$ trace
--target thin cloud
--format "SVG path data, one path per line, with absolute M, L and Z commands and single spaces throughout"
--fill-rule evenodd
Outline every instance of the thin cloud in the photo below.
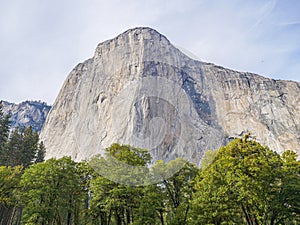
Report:
M 300 21 L 291 21 L 289 22 L 285 22 L 278 24 L 281 26 L 289 26 L 300 25 Z

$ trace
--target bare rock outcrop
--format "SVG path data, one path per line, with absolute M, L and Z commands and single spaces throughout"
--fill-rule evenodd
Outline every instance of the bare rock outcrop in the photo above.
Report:
M 12 128 L 17 127 L 27 127 L 31 126 L 36 131 L 40 132 L 48 113 L 50 110 L 51 106 L 50 106 L 43 102 L 39 101 L 25 101 L 18 104 L 7 102 L 8 101 L 3 101 L 3 111 L 5 115 L 9 114 L 10 116 L 11 124 Z
M 279 152 L 289 149 L 300 150 L 300 84 L 296 82 L 269 79 L 255 74 L 239 72 L 223 68 L 212 64 L 194 60 L 185 55 L 171 44 L 168 39 L 153 29 L 147 28 L 136 28 L 127 31 L 115 38 L 104 42 L 98 45 L 93 57 L 76 66 L 67 78 L 46 120 L 40 136 L 47 148 L 47 158 L 68 155 L 77 160 L 85 159 L 102 152 L 104 148 L 115 142 L 146 148 L 150 151 L 154 160 L 159 159 L 169 160 L 178 157 L 183 157 L 198 164 L 205 150 L 216 149 L 225 144 L 232 138 L 249 131 L 263 144 Z

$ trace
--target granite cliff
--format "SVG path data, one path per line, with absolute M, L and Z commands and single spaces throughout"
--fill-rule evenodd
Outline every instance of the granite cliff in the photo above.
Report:
M 68 76 L 46 120 L 40 136 L 46 145 L 47 153 L 46 157 L 61 157 L 69 154 L 74 160 L 80 160 L 88 158 L 95 154 L 100 153 L 113 142 L 119 142 L 149 149 L 154 159 L 172 159 L 180 156 L 198 164 L 206 149 L 216 149 L 225 144 L 232 138 L 239 136 L 246 132 L 250 132 L 256 137 L 258 141 L 281 153 L 285 149 L 300 150 L 300 83 L 289 81 L 274 80 L 250 73 L 233 71 L 210 63 L 193 60 L 172 45 L 168 39 L 153 29 L 147 28 L 136 28 L 127 31 L 115 38 L 99 44 L 93 57 L 77 65 Z
M 46 104 L 46 103 L 38 101 L 25 101 L 18 104 L 12 103 L 5 101 L 3 101 L 3 111 L 5 115 L 9 114 L 11 122 L 12 128 L 17 127 L 27 127 L 32 126 L 34 130 L 40 132 L 48 113 L 49 112 L 51 107 Z

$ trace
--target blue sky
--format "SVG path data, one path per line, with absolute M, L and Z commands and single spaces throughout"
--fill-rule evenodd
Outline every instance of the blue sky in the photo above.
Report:
M 253 72 L 267 77 L 300 81 L 300 1 L 296 0 L 196 0 L 174 0 L 170 1 L 154 0 L 143 1 L 139 0 L 53 0 L 49 1 L 43 0 L 9 0 L 0 2 L 0 99 L 16 102 L 27 100 L 41 100 L 52 104 L 68 74 L 76 64 L 92 56 L 97 44 L 107 39 L 112 38 L 130 28 L 138 26 L 148 26 L 153 28 L 168 37 L 171 42 L 197 55 L 200 60 L 213 63 L 235 70 Z

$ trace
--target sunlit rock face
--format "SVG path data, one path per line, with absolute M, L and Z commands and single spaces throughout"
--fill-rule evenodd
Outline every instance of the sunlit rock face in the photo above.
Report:
M 103 153 L 103 149 L 115 142 L 133 145 L 137 147 L 146 148 L 150 151 L 154 160 L 159 159 L 169 160 L 178 157 L 182 157 L 198 164 L 204 152 L 209 149 L 216 149 L 225 144 L 232 138 L 239 136 L 249 131 L 260 142 L 279 152 L 289 149 L 300 150 L 300 84 L 296 82 L 272 80 L 258 75 L 230 70 L 212 64 L 199 61 L 190 58 L 173 46 L 168 39 L 153 29 L 147 28 L 137 28 L 129 30 L 115 38 L 99 44 L 93 57 L 77 65 L 68 76 L 46 120 L 40 136 L 47 148 L 47 158 L 67 155 L 78 161 L 89 158 L 94 154 Z
M 12 103 L 5 101 L 3 101 L 3 111 L 5 115 L 10 115 L 11 126 L 12 128 L 19 127 L 19 128 L 23 127 L 27 127 L 31 126 L 35 131 L 40 132 L 47 116 L 48 112 L 49 112 L 51 107 L 45 103 L 40 101 L 25 101 L 18 104 Z

